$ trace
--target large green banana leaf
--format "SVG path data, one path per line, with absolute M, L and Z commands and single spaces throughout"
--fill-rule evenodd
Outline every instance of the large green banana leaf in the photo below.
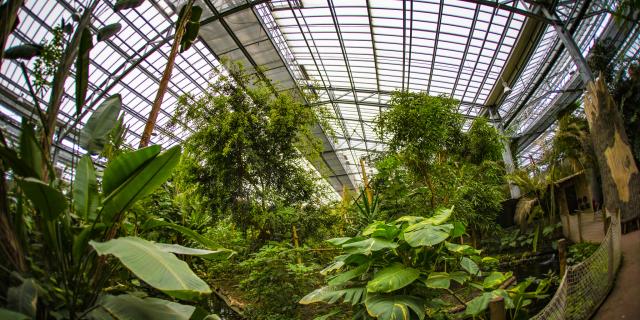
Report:
M 93 163 L 89 155 L 85 155 L 79 160 L 76 170 L 76 174 L 73 187 L 73 201 L 76 214 L 86 220 L 95 218 L 95 212 L 99 202 L 99 197 L 97 181 Z
M 37 179 L 33 178 L 25 178 L 18 181 L 20 187 L 26 196 L 30 199 L 34 206 L 47 220 L 51 221 L 57 218 L 67 207 L 67 202 L 64 196 L 60 191 Z
M 141 198 L 149 194 L 167 180 L 171 175 L 174 167 L 178 164 L 181 154 L 181 150 L 180 146 L 176 146 L 148 161 L 128 179 L 116 189 L 103 201 L 102 216 L 104 222 L 108 223 L 112 222 L 114 217 L 128 208 Z
M 124 265 L 138 277 L 153 287 L 164 292 L 169 295 L 177 298 L 190 300 L 205 294 L 210 294 L 211 290 L 207 284 L 201 279 L 197 277 L 185 262 L 178 259 L 174 254 L 161 250 L 155 243 L 136 237 L 123 237 L 100 243 L 90 240 L 90 245 L 94 247 L 96 251 L 99 255 L 114 255 Z
M 36 309 L 38 297 L 36 283 L 32 278 L 24 279 L 21 285 L 7 289 L 7 306 L 11 309 L 21 313 L 27 315 L 31 318 L 36 318 Z
M 109 163 L 106 168 L 103 175 L 102 188 L 103 195 L 106 197 L 110 194 L 126 181 L 147 162 L 157 156 L 161 151 L 161 147 L 158 145 L 153 145 L 148 147 L 133 151 L 124 153 L 118 156 Z
M 193 230 L 187 227 L 166 221 L 155 219 L 151 219 L 144 223 L 143 228 L 144 230 L 148 230 L 157 228 L 162 227 L 174 230 L 179 232 L 183 235 L 193 240 L 210 249 L 215 249 L 219 246 L 217 244 Z
M 35 175 L 36 178 L 41 178 L 40 172 L 42 171 L 43 161 L 42 152 L 38 143 L 34 129 L 32 125 L 27 122 L 23 120 L 21 127 L 20 144 L 20 158 L 31 170 Z
M 122 101 L 120 95 L 116 94 L 104 100 L 92 114 L 87 121 L 80 133 L 79 144 L 86 150 L 93 154 L 99 153 L 107 142 L 108 134 L 117 123 Z
M 299 301 L 300 304 L 309 304 L 319 302 L 324 302 L 332 304 L 343 298 L 344 303 L 349 303 L 352 305 L 356 305 L 366 298 L 366 288 L 362 287 L 350 288 L 343 288 L 330 286 L 326 286 L 315 290 L 308 294 Z
M 158 248 L 162 251 L 183 255 L 188 255 L 197 256 L 201 258 L 212 260 L 218 260 L 227 259 L 233 255 L 234 251 L 222 248 L 215 250 L 209 250 L 193 248 L 186 247 L 179 245 L 175 244 L 171 244 L 155 243 Z
M 141 298 L 127 294 L 117 296 L 109 295 L 102 296 L 97 303 L 97 307 L 88 314 L 90 318 L 98 320 L 121 320 L 146 319 L 189 320 L 194 312 L 195 306 L 183 305 L 178 303 L 156 298 Z

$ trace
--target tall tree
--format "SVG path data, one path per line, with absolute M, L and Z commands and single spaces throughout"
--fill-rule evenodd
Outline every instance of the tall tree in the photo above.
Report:
M 239 73 L 234 75 L 235 81 L 224 75 L 218 75 L 216 81 L 210 84 L 207 92 L 199 98 L 188 95 L 181 97 L 175 121 L 179 120 L 190 125 L 196 131 L 186 142 L 179 178 L 180 184 L 197 184 L 197 191 L 208 199 L 208 206 L 218 218 L 229 215 L 245 230 L 251 226 L 259 226 L 261 214 L 285 206 L 303 203 L 309 200 L 316 188 L 311 175 L 301 167 L 305 145 L 314 150 L 317 146 L 310 129 L 318 121 L 314 111 L 286 92 L 274 96 L 271 84 Z

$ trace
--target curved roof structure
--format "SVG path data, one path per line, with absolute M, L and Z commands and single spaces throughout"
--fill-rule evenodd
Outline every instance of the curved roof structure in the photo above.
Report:
M 540 157 L 544 144 L 552 135 L 556 114 L 580 97 L 584 85 L 565 43 L 570 40 L 585 57 L 597 38 L 611 38 L 617 51 L 616 59 L 622 63 L 640 55 L 640 29 L 637 23 L 615 22 L 611 14 L 616 2 L 603 0 L 553 1 L 546 12 L 535 2 L 523 0 L 375 0 L 197 0 L 204 9 L 199 39 L 190 50 L 178 56 L 152 142 L 168 146 L 181 142 L 192 132 L 185 126 L 170 130 L 168 123 L 178 97 L 187 92 L 197 95 L 204 91 L 213 71 L 226 68 L 220 61 L 240 61 L 252 72 L 260 72 L 275 83 L 278 90 L 313 90 L 319 99 L 307 102 L 312 106 L 324 106 L 331 111 L 330 129 L 317 126 L 313 132 L 323 140 L 324 150 L 316 167 L 328 167 L 327 180 L 337 191 L 361 184 L 360 160 L 386 149 L 373 131 L 375 117 L 386 109 L 390 94 L 396 90 L 425 91 L 431 94 L 452 96 L 460 101 L 459 112 L 470 121 L 477 116 L 487 116 L 518 143 L 517 156 L 522 166 Z M 163 0 L 147 0 L 139 8 L 116 13 L 111 9 L 113 1 L 101 1 L 91 22 L 95 29 L 119 21 L 124 27 L 115 37 L 97 44 L 91 52 L 89 107 L 94 107 L 110 94 L 121 93 L 128 131 L 127 141 L 135 146 L 139 140 L 167 60 L 180 2 Z M 19 14 L 21 24 L 6 46 L 29 42 L 40 43 L 51 38 L 52 27 L 86 6 L 89 1 L 54 0 L 48 1 L 28 1 Z M 20 66 L 13 61 L 2 64 L 0 79 L 0 114 L 7 128 L 16 133 L 20 117 L 31 117 L 34 111 Z M 59 120 L 61 127 L 72 123 L 74 84 L 69 78 Z M 56 144 L 69 160 L 75 152 L 72 134 Z M 336 133 L 335 139 L 326 135 L 329 130 Z M 49 97 L 41 92 L 42 103 Z

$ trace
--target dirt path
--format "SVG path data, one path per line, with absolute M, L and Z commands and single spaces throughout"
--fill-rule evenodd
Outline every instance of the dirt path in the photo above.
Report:
M 622 319 L 633 320 L 640 319 L 640 231 L 635 231 L 622 236 L 621 241 L 621 248 L 623 255 L 622 263 L 613 288 L 610 294 L 602 305 L 592 319 L 597 320 L 603 320 Z

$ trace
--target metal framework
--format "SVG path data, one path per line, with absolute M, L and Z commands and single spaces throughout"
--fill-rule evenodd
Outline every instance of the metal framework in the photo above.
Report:
M 220 61 L 241 62 L 251 72 L 258 70 L 274 83 L 274 92 L 287 90 L 316 92 L 317 100 L 308 103 L 312 108 L 325 107 L 333 114 L 328 120 L 332 128 L 314 127 L 314 134 L 322 140 L 324 148 L 319 162 L 312 164 L 321 171 L 335 190 L 353 189 L 361 183 L 359 159 L 372 157 L 386 149 L 374 131 L 376 117 L 386 110 L 391 93 L 396 90 L 422 91 L 454 97 L 460 101 L 459 112 L 466 118 L 465 129 L 477 116 L 491 116 L 518 144 L 517 157 L 521 166 L 541 157 L 545 141 L 551 140 L 556 114 L 580 97 L 584 85 L 575 58 L 587 57 L 594 42 L 601 37 L 613 38 L 619 61 L 626 63 L 640 55 L 639 27 L 637 23 L 616 24 L 610 14 L 616 2 L 607 0 L 558 0 L 545 7 L 532 0 L 408 0 L 404 1 L 340 0 L 198 0 L 204 9 L 199 40 L 192 49 L 178 57 L 152 142 L 168 146 L 181 142 L 192 132 L 186 125 L 170 128 L 168 124 L 179 96 L 185 93 L 199 95 L 204 91 L 213 71 L 225 68 Z M 88 104 L 90 110 L 112 93 L 122 93 L 126 120 L 129 127 L 127 142 L 137 144 L 167 59 L 179 2 L 164 0 L 147 0 L 141 7 L 121 13 L 111 11 L 112 0 L 102 1 L 92 20 L 94 28 L 119 21 L 124 27 L 114 38 L 100 43 L 92 50 Z M 54 0 L 48 1 L 29 1 L 20 13 L 21 25 L 9 40 L 8 46 L 26 42 L 39 43 L 51 38 L 52 27 L 83 8 L 87 1 Z M 17 63 L 3 63 L 0 78 L 0 116 L 8 129 L 22 117 L 31 117 L 33 112 L 26 84 Z M 74 122 L 73 82 L 68 81 L 59 121 L 63 128 Z M 69 160 L 73 161 L 75 133 L 63 130 L 57 143 Z M 48 92 L 39 92 L 42 103 L 48 96 Z M 336 133 L 335 139 L 326 135 L 331 131 Z

